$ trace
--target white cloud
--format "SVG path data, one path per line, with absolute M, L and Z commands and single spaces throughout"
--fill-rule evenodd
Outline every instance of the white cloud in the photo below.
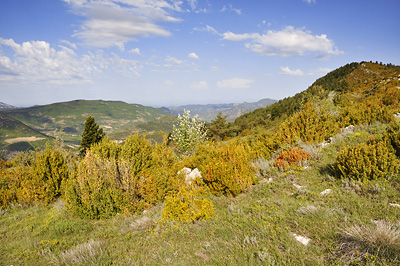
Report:
M 182 1 L 152 0 L 142 0 L 138 1 L 126 0 L 64 0 L 71 8 L 74 13 L 86 18 L 80 28 L 73 36 L 83 40 L 85 44 L 96 47 L 107 47 L 116 46 L 123 50 L 124 43 L 143 37 L 156 36 L 168 36 L 172 34 L 157 23 L 162 22 L 178 22 L 181 20 L 170 15 L 172 11 L 181 11 Z
M 282 70 L 281 74 L 289 75 L 300 76 L 304 75 L 304 72 L 299 69 L 293 70 L 289 69 L 289 67 L 281 67 L 281 72 Z
M 208 25 L 204 26 L 206 27 L 198 28 L 193 28 L 193 30 L 198 31 L 208 32 L 216 35 L 220 35 L 220 33 L 212 27 Z
M 93 81 L 93 75 L 100 73 L 110 72 L 129 77 L 135 77 L 140 76 L 139 72 L 142 68 L 142 64 L 138 61 L 125 59 L 121 58 L 116 55 L 106 56 L 100 50 L 95 54 L 89 53 L 80 57 L 71 49 L 60 45 L 58 49 L 52 48 L 49 43 L 42 41 L 23 42 L 22 44 L 18 44 L 14 40 L 0 38 L 0 55 L 2 46 L 10 47 L 15 53 L 13 59 L 2 55 L 0 58 L 0 81 L 13 81 L 15 85 L 36 83 L 45 84 L 81 84 Z
M 197 4 L 197 0 L 187 0 L 188 3 L 192 10 L 196 9 Z
M 194 84 L 190 85 L 190 88 L 199 89 L 207 89 L 208 87 L 208 83 L 205 81 L 199 81 L 201 82 L 192 83 Z
M 71 42 L 67 40 L 62 40 L 59 42 L 67 45 L 76 50 L 77 49 L 77 45 L 76 44 Z
M 251 83 L 255 82 L 254 81 L 249 79 L 233 78 L 232 79 L 228 79 L 217 82 L 217 87 L 220 88 L 226 88 L 237 89 L 246 88 L 250 88 Z
M 304 0 L 302 1 L 309 3 L 307 4 L 316 3 L 316 0 Z
M 163 60 L 167 63 L 163 66 L 169 67 L 182 65 L 183 63 L 183 61 L 170 56 L 168 56 Z
M 136 48 L 132 49 L 128 52 L 134 54 L 141 55 L 140 49 L 139 48 Z
M 280 31 L 273 31 L 271 30 L 264 34 L 254 33 L 234 34 L 236 33 L 228 32 L 222 34 L 223 39 L 233 41 L 243 41 L 248 40 L 249 42 L 244 45 L 251 50 L 262 55 L 273 56 L 298 56 L 311 53 L 319 57 L 323 57 L 329 55 L 338 55 L 344 53 L 336 48 L 333 41 L 328 39 L 326 34 L 318 35 L 312 35 L 311 32 L 300 29 L 296 29 L 291 26 L 289 26 Z
M 190 58 L 195 59 L 199 59 L 198 55 L 196 53 L 192 52 L 193 53 L 189 53 L 188 56 Z
M 221 8 L 221 12 L 224 12 L 229 10 L 230 11 L 234 12 L 239 15 L 241 14 L 241 9 L 232 8 L 234 7 L 230 4 L 228 7 L 224 5 L 222 9 Z

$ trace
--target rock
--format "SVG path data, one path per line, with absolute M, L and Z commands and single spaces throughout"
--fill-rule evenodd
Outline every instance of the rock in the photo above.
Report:
M 298 189 L 302 188 L 302 186 L 301 185 L 293 184 L 293 186 L 294 186 Z
M 293 235 L 297 241 L 306 246 L 308 245 L 311 240 L 310 238 L 298 235 L 294 233 L 292 233 L 292 237 Z
M 389 205 L 395 207 L 399 207 L 400 209 L 400 204 L 390 203 L 389 204 Z
M 201 174 L 201 172 L 196 168 L 193 170 L 192 170 L 189 168 L 184 167 L 181 171 L 178 172 L 178 174 L 183 173 L 181 172 L 185 173 L 186 179 L 185 177 L 185 182 L 188 186 L 189 185 L 193 182 L 191 181 L 197 178 L 197 177 L 201 179 L 202 179 Z
M 323 196 L 328 194 L 331 193 L 332 190 L 330 189 L 326 189 L 319 194 Z

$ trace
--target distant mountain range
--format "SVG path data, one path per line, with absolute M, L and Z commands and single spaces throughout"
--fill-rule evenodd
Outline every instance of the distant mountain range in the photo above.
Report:
M 259 108 L 265 107 L 270 105 L 276 102 L 276 100 L 266 98 L 256 102 L 250 103 L 245 102 L 240 104 L 239 103 L 221 104 L 191 105 L 187 105 L 167 107 L 160 108 L 168 112 L 173 115 L 183 114 L 184 110 L 189 110 L 193 116 L 197 114 L 199 118 L 207 122 L 210 122 L 215 119 L 220 111 L 223 116 L 227 116 L 227 121 L 233 121 L 238 117 L 244 114 Z
M 14 109 L 17 107 L 15 107 L 11 105 L 10 105 L 0 102 L 0 111 L 8 110 L 10 109 Z

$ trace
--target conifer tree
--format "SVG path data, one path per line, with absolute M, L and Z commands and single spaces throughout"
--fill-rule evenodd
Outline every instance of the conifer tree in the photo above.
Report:
M 82 136 L 82 139 L 80 145 L 80 155 L 84 157 L 86 153 L 86 149 L 90 148 L 92 144 L 100 142 L 105 135 L 102 128 L 99 128 L 99 126 L 95 121 L 95 120 L 92 116 L 88 116 L 85 122 L 84 129 Z

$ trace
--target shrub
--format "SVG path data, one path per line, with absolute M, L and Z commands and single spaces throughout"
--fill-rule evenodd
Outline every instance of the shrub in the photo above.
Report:
M 178 193 L 170 195 L 166 197 L 165 202 L 164 208 L 162 214 L 162 220 L 171 220 L 181 222 L 193 222 L 199 219 L 210 219 L 214 213 L 214 209 L 213 205 L 211 201 L 204 198 L 204 188 L 194 185 L 188 186 L 180 186 Z
M 111 216 L 119 212 L 138 212 L 158 202 L 163 201 L 168 192 L 177 191 L 185 178 L 175 175 L 179 170 L 180 165 L 173 153 L 172 148 L 168 147 L 165 143 L 156 145 L 154 149 L 145 137 L 140 137 L 136 134 L 128 138 L 123 146 L 114 143 L 107 139 L 93 146 L 89 152 L 80 163 L 76 172 L 68 184 L 65 195 L 66 200 L 70 209 L 80 216 L 95 219 Z
M 400 124 L 397 122 L 393 122 L 387 130 L 387 134 L 392 146 L 395 150 L 397 156 L 400 157 Z
M 399 161 L 394 154 L 391 147 L 384 141 L 372 141 L 369 143 L 361 143 L 357 145 L 343 149 L 337 157 L 334 168 L 337 173 L 343 177 L 362 181 L 367 180 L 385 178 L 396 175 L 398 173 L 399 165 Z
M 185 156 L 192 155 L 194 151 L 198 145 L 205 142 L 207 137 L 207 131 L 204 122 L 199 119 L 197 115 L 190 119 L 190 111 L 186 110 L 182 116 L 178 115 L 178 125 L 173 127 L 173 131 L 170 138 L 174 141 L 178 153 Z
M 321 108 L 318 109 L 309 102 L 304 105 L 302 110 L 298 113 L 293 114 L 288 120 L 281 125 L 278 131 L 278 135 L 283 143 L 285 141 L 290 144 L 294 144 L 299 141 L 310 143 L 318 143 L 323 141 L 338 132 L 339 128 L 335 118 L 332 115 Z
M 224 145 L 205 145 L 199 146 L 193 159 L 194 166 L 200 170 L 201 172 L 204 183 L 208 186 L 213 194 L 224 194 L 234 196 L 246 190 L 250 189 L 255 182 L 255 168 L 250 163 L 250 157 L 251 155 L 248 146 L 231 142 Z
M 122 185 L 120 181 L 117 166 L 115 159 L 104 159 L 89 151 L 80 163 L 76 172 L 68 181 L 64 197 L 70 209 L 79 216 L 93 219 L 109 217 L 123 210 L 123 202 Z
M 279 141 L 274 133 L 264 131 L 262 132 L 257 134 L 251 135 L 246 138 L 245 143 L 250 147 L 253 159 L 257 159 L 261 157 L 267 159 L 271 157 L 272 153 L 277 150 L 280 144 Z
M 289 148 L 291 149 L 286 150 L 282 150 L 279 154 L 275 159 L 274 162 L 274 166 L 279 168 L 280 169 L 284 170 L 291 166 L 295 166 L 302 162 L 303 162 L 310 159 L 311 157 L 309 154 L 302 149 L 298 147 L 294 148 L 294 147 Z

